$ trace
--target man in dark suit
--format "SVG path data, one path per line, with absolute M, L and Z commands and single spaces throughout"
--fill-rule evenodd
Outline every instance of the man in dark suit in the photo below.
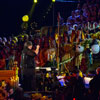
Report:
M 35 83 L 35 63 L 34 58 L 38 53 L 39 51 L 39 47 L 41 46 L 37 45 L 35 50 L 32 50 L 32 46 L 33 48 L 32 43 L 33 42 L 29 41 L 24 44 L 24 48 L 22 52 L 23 57 L 21 58 L 23 58 L 22 62 L 23 76 L 23 86 L 24 90 L 28 91 L 33 90 L 35 90 L 35 86 L 36 88 Z

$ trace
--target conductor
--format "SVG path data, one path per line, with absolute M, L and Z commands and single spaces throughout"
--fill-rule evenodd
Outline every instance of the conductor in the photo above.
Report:
M 24 90 L 27 91 L 35 91 L 36 84 L 35 86 L 36 81 L 35 83 L 36 80 L 35 77 L 36 79 L 35 74 L 35 64 L 34 57 L 38 54 L 40 46 L 38 45 L 37 45 L 35 50 L 31 49 L 33 48 L 32 42 L 31 41 L 27 41 L 24 45 L 24 48 L 22 52 L 23 57 L 22 58 L 24 59 L 21 60 L 23 73 L 23 78 L 22 85 Z

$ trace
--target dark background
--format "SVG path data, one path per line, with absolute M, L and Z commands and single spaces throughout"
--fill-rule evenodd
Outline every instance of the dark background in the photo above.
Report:
M 21 27 L 22 21 L 22 16 L 26 15 L 27 13 L 28 15 L 31 9 L 33 4 L 33 0 L 0 0 L 0 36 L 11 36 L 13 33 L 13 35 L 17 35 L 21 33 L 22 31 Z M 54 21 L 55 25 L 57 24 L 57 17 L 59 11 L 62 18 L 63 16 L 65 23 L 67 18 L 69 16 L 70 16 L 72 10 L 75 10 L 77 6 L 77 2 L 78 4 L 77 0 L 75 0 L 76 2 L 55 2 L 54 5 L 54 9 L 52 5 L 51 9 L 50 6 L 52 2 L 50 1 L 52 0 L 38 0 L 38 2 L 35 7 L 35 9 L 32 15 L 32 17 L 29 22 L 29 26 L 31 22 L 36 22 L 37 24 L 37 29 L 39 29 L 43 26 L 51 26 L 53 25 L 53 9 L 54 10 Z M 48 11 L 49 7 L 50 9 L 50 11 Z M 45 19 L 44 17 L 45 15 Z

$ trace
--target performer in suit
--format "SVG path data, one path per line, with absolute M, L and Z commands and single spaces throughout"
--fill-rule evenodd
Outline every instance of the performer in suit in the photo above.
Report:
M 33 45 L 32 47 L 32 43 L 33 42 L 29 41 L 24 44 L 24 48 L 22 52 L 22 56 L 23 56 L 21 61 L 22 65 L 23 73 L 23 80 L 22 84 L 23 82 L 22 86 L 23 84 L 23 89 L 27 91 L 34 90 L 35 90 L 35 86 L 36 88 L 35 83 L 35 64 L 34 57 L 38 54 L 40 46 L 38 45 L 37 45 L 35 50 L 33 51 L 32 49 Z

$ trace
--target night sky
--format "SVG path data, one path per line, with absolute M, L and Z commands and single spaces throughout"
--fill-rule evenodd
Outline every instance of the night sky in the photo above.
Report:
M 23 16 L 29 13 L 31 9 L 33 4 L 33 0 L 0 0 L 0 36 L 11 36 L 12 34 L 15 35 L 20 34 L 22 31 L 21 27 L 22 21 L 22 16 Z M 38 26 L 37 28 L 40 29 L 42 25 L 43 26 L 52 26 L 53 24 L 53 7 L 50 8 L 51 2 L 51 0 L 39 0 L 35 7 L 35 9 L 32 15 L 32 17 L 29 22 L 29 26 L 31 22 L 36 22 Z M 64 2 L 64 3 L 59 2 L 55 2 L 54 5 L 54 16 L 55 26 L 57 22 L 57 13 L 60 12 L 61 16 L 62 17 L 63 17 L 66 22 L 67 17 L 70 16 L 72 10 L 76 8 L 77 3 Z M 49 7 L 50 9 L 48 12 Z

